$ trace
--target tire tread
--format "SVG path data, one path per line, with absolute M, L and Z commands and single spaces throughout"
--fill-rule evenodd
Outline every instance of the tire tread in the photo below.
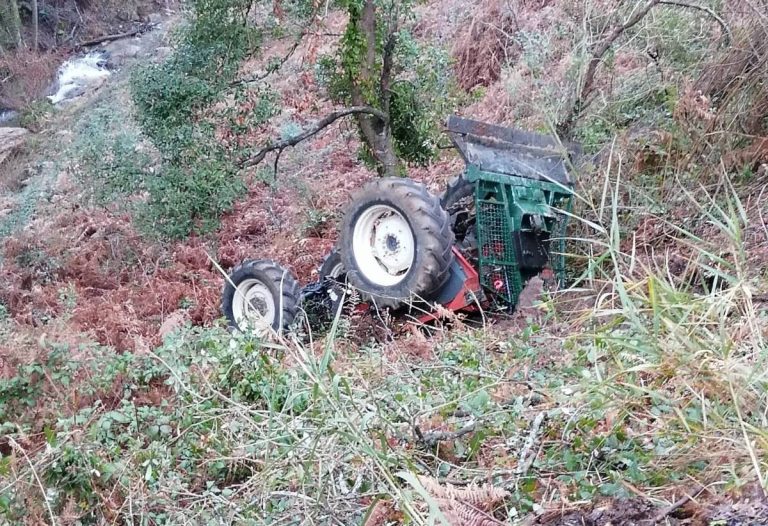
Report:
M 430 193 L 424 185 L 413 180 L 402 178 L 387 178 L 376 180 L 365 187 L 355 196 L 347 211 L 342 225 L 341 242 L 344 265 L 348 270 L 348 281 L 360 290 L 364 298 L 374 301 L 379 307 L 396 308 L 409 301 L 414 296 L 428 297 L 439 289 L 449 277 L 453 256 L 454 237 L 449 216 L 441 205 L 440 199 Z M 365 205 L 365 201 L 372 201 L 383 198 L 395 204 L 405 213 L 415 235 L 421 244 L 419 251 L 423 253 L 417 272 L 405 282 L 386 288 L 386 295 L 380 286 L 378 291 L 366 290 L 367 286 L 356 270 L 351 248 L 351 239 L 354 226 L 350 217 L 353 210 Z

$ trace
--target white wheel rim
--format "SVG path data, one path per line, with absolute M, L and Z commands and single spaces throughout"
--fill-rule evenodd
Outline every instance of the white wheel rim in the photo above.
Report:
M 327 275 L 327 277 L 329 277 L 335 279 L 337 278 L 344 273 L 343 268 L 343 266 L 341 262 L 339 262 L 331 268 Z
M 233 316 L 239 328 L 249 324 L 263 324 L 268 326 L 272 325 L 275 318 L 276 311 L 275 300 L 268 287 L 262 282 L 256 279 L 246 279 L 237 286 L 233 303 Z
M 378 286 L 393 286 L 404 280 L 415 259 L 415 238 L 410 226 L 402 214 L 390 206 L 384 205 L 375 205 L 364 211 L 354 226 L 352 247 L 354 258 L 361 273 L 368 281 Z

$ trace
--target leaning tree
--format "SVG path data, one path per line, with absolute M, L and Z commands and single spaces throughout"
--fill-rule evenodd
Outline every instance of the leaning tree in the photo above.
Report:
M 267 144 L 244 161 L 244 166 L 253 166 L 261 162 L 270 152 L 276 152 L 275 167 L 283 150 L 311 137 L 343 117 L 354 116 L 364 149 L 376 165 L 380 176 L 397 176 L 401 170 L 400 160 L 422 162 L 429 158 L 432 147 L 426 137 L 425 126 L 415 126 L 414 121 L 424 116 L 424 104 L 406 71 L 408 52 L 404 50 L 403 38 L 409 36 L 405 28 L 413 16 L 411 0 L 343 0 L 342 4 L 349 16 L 347 27 L 340 40 L 337 53 L 322 64 L 331 80 L 328 87 L 330 98 L 341 106 L 294 136 Z

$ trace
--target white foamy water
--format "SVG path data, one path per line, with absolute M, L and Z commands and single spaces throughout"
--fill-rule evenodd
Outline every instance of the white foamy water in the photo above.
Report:
M 8 109 L 0 109 L 0 126 L 1 126 L 16 119 L 20 115 L 16 111 Z
M 80 95 L 90 86 L 99 83 L 111 74 L 106 67 L 106 60 L 102 53 L 92 52 L 80 57 L 75 57 L 68 60 L 61 65 L 58 71 L 56 93 L 48 97 L 54 105 Z

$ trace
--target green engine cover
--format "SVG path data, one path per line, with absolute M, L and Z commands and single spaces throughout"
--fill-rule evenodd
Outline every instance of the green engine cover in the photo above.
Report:
M 572 155 L 580 151 L 577 145 L 562 145 L 555 138 L 453 117 L 448 121 L 448 128 L 467 165 L 466 178 L 475 185 L 475 201 L 479 273 L 483 286 L 508 305 L 516 305 L 526 279 L 547 267 L 552 268 L 561 280 L 564 276 L 565 264 L 565 232 L 573 194 L 573 186 L 570 174 Z

